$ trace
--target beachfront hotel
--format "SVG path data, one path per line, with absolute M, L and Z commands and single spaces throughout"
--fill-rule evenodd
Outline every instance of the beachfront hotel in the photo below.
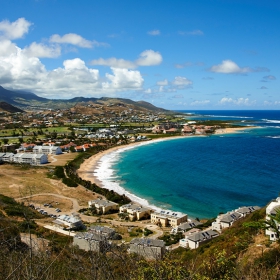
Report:
M 188 221 L 188 216 L 185 214 L 178 212 L 173 212 L 169 210 L 162 210 L 159 212 L 155 212 L 151 214 L 151 221 L 153 224 L 160 225 L 164 227 L 170 227 L 168 226 L 175 227 L 176 227 L 182 223 Z
M 102 199 L 95 199 L 97 200 L 92 200 L 88 202 L 88 208 L 95 207 L 98 213 L 106 214 L 107 213 L 110 211 L 118 210 L 119 209 L 119 205 L 117 203 L 110 201 Z
M 151 209 L 140 206 L 142 205 L 131 203 L 123 205 L 122 205 L 119 210 L 120 213 L 127 213 L 130 220 L 140 220 L 145 218 L 149 218 L 151 213 Z

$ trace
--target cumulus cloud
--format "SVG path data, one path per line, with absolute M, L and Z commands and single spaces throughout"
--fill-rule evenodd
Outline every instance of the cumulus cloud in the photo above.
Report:
M 267 81 L 276 80 L 276 77 L 272 75 L 267 75 L 269 76 L 264 76 L 263 79 Z
M 69 44 L 77 46 L 83 48 L 91 48 L 101 46 L 105 46 L 109 44 L 92 41 L 86 39 L 79 35 L 74 33 L 69 33 L 62 36 L 55 34 L 51 36 L 49 41 L 53 43 L 65 44 Z
M 175 64 L 175 67 L 179 69 L 185 68 L 187 67 L 198 66 L 202 66 L 205 64 L 202 62 L 194 62 L 196 63 L 190 62 L 184 62 L 186 63 L 179 64 Z
M 28 32 L 29 28 L 31 25 L 31 23 L 24 18 L 20 18 L 13 22 L 7 21 L 9 20 L 4 20 L 0 22 L 0 38 L 3 38 L 12 40 L 21 38 Z
M 152 30 L 147 32 L 149 35 L 156 36 L 160 35 L 160 30 Z
M 191 104 L 189 105 L 194 106 L 201 106 L 206 105 L 210 103 L 210 100 L 203 100 L 199 101 L 198 100 L 191 102 Z
M 172 82 L 172 84 L 180 89 L 187 88 L 187 87 L 191 87 L 193 83 L 193 82 L 185 77 L 180 76 L 176 76 Z
M 256 103 L 255 99 L 254 101 L 250 101 L 249 98 L 240 98 L 236 99 L 224 97 L 225 98 L 222 98 L 219 102 L 219 104 L 224 105 L 230 104 L 233 105 L 244 106 L 248 106 L 255 105 Z
M 11 44 L 12 48 L 9 53 L 0 43 L 1 48 L 4 49 L 5 56 L 0 56 L 0 84 L 5 87 L 29 90 L 42 96 L 53 98 L 69 98 L 75 96 L 105 96 L 109 94 L 112 96 L 115 92 L 141 89 L 144 81 L 139 71 L 111 68 L 112 73 L 106 73 L 104 77 L 100 77 L 98 69 L 92 69 L 87 67 L 84 61 L 78 58 L 63 61 L 63 67 L 59 67 L 48 72 L 38 57 L 30 56 L 26 49 L 23 50 L 15 45 Z
M 269 71 L 267 68 L 263 67 L 249 68 L 251 67 L 239 67 L 236 63 L 231 60 L 223 60 L 221 64 L 215 65 L 214 65 L 208 70 L 211 72 L 217 73 L 232 74 L 239 74 L 253 72 L 260 72 Z
M 107 73 L 106 76 L 107 78 L 110 82 L 103 83 L 104 88 L 123 89 L 121 90 L 128 89 L 139 89 L 142 87 L 144 80 L 141 75 L 139 71 L 135 71 L 126 69 L 116 68 L 112 68 L 113 74 L 113 75 Z
M 60 46 L 55 45 L 51 46 L 48 46 L 44 44 L 40 43 L 33 42 L 30 46 L 24 48 L 24 51 L 27 56 L 33 57 L 37 57 L 54 58 L 60 56 L 61 52 L 61 50 Z
M 139 66 L 151 66 L 160 64 L 162 61 L 162 57 L 160 53 L 152 50 L 145 50 L 140 54 L 138 59 L 134 61 L 130 61 L 122 59 L 113 58 L 105 59 L 101 58 L 94 60 L 93 60 L 89 63 L 92 65 L 99 65 L 108 66 L 116 68 L 128 68 L 133 69 L 131 68 L 136 68 Z
M 168 85 L 168 81 L 169 80 L 165 79 L 161 81 L 159 81 L 158 80 L 157 85 L 162 86 L 167 86 Z
M 160 53 L 152 50 L 146 50 L 140 54 L 140 58 L 136 60 L 136 64 L 140 66 L 146 66 L 159 65 L 162 61 L 162 57 Z
M 197 30 L 189 31 L 179 31 L 178 34 L 183 36 L 186 35 L 192 35 L 197 36 L 197 35 L 199 36 L 204 35 L 203 31 L 202 31 L 198 29 Z

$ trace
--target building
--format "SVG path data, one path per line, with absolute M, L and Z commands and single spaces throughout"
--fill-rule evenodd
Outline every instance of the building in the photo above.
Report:
M 151 213 L 151 209 L 142 207 L 141 205 L 132 203 L 128 203 L 130 204 L 123 205 L 119 208 L 119 212 L 122 213 L 127 213 L 130 220 L 137 220 L 146 219 L 150 218 Z
M 140 255 L 148 259 L 161 259 L 164 255 L 166 251 L 165 245 L 164 241 L 160 240 L 144 238 L 136 238 L 132 240 L 131 240 L 130 244 L 129 253 L 135 253 Z
M 235 222 L 239 219 L 242 218 L 256 210 L 260 209 L 260 207 L 256 206 L 251 206 L 247 207 L 241 207 L 233 211 L 227 212 L 226 214 L 222 214 L 220 215 L 216 218 L 215 222 L 212 223 L 212 230 L 216 230 L 216 231 L 220 232 L 225 228 L 231 227 L 234 222 Z
M 95 207 L 97 212 L 103 214 L 105 214 L 111 211 L 114 211 L 119 209 L 119 205 L 117 203 L 110 201 L 102 199 L 95 199 L 97 200 L 92 200 L 88 202 L 88 204 L 89 208 L 94 207 Z
M 158 225 L 165 227 L 169 227 L 170 226 L 174 228 L 184 222 L 187 222 L 188 218 L 189 217 L 185 214 L 178 212 L 173 212 L 169 210 L 161 210 L 163 211 L 151 213 L 151 222 Z
M 59 155 L 57 154 L 62 154 L 62 151 L 60 147 L 58 146 L 54 146 L 45 145 L 41 146 L 35 146 L 33 149 L 33 153 L 38 153 L 36 154 L 42 153 L 47 155 L 50 154 Z
M 202 223 L 196 220 L 190 219 L 189 218 L 187 222 L 182 223 L 176 227 L 171 230 L 171 233 L 186 232 L 193 228 L 198 226 L 201 225 L 202 225 Z
M 84 229 L 85 227 L 82 221 L 79 216 L 80 215 L 74 214 L 70 215 L 72 216 L 66 215 L 61 215 L 53 222 L 56 224 L 60 226 L 69 230 L 73 229 L 75 230 L 80 229 Z
M 86 232 L 81 232 L 76 234 L 73 238 L 73 245 L 78 247 L 83 250 L 88 251 L 100 252 L 104 252 L 108 251 L 110 247 L 110 243 L 108 241 L 103 235 L 95 233 L 96 232 L 90 232 L 84 233 Z
M 12 153 L 5 153 L 2 157 L 2 161 L 5 162 L 12 162 L 13 160 L 14 154 Z
M 96 234 L 104 236 L 107 239 L 112 239 L 113 237 L 116 233 L 114 229 L 108 227 L 98 226 L 92 226 L 89 228 L 89 232 L 92 233 L 96 233 Z
M 208 242 L 212 239 L 220 235 L 215 231 L 211 230 L 205 230 L 207 231 L 202 231 L 194 233 L 188 236 L 181 241 L 180 239 L 180 246 L 184 247 L 188 247 L 191 249 L 195 249 L 199 247 L 199 246 Z
M 268 222 L 271 218 L 271 217 L 275 216 L 278 210 L 280 210 L 280 197 L 277 197 L 276 200 L 270 202 L 266 208 L 266 219 Z M 268 228 L 265 230 L 265 234 L 269 236 L 269 238 L 271 241 L 275 241 L 278 240 L 278 237 L 275 231 L 276 230 L 272 228 Z M 275 222 L 275 226 L 278 227 L 279 232 L 280 230 L 280 225 L 278 222 L 274 220 Z
M 13 160 L 16 163 L 21 163 L 25 164 L 38 165 L 48 163 L 48 159 L 47 155 L 43 154 L 24 153 L 19 153 L 14 155 Z

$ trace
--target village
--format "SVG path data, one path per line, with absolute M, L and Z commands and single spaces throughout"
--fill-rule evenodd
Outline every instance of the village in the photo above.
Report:
M 178 136 L 210 135 L 221 127 L 217 125 L 210 125 L 198 124 L 194 121 L 187 121 L 181 116 L 176 116 L 176 121 L 168 119 L 166 115 L 129 110 L 125 110 L 118 114 L 114 112 L 88 115 L 66 109 L 56 111 L 20 113 L 13 114 L 1 113 L 2 135 L 6 132 L 12 131 L 12 136 L 2 136 L 3 145 L 0 154 L 0 163 L 38 166 L 51 165 L 61 156 L 69 154 L 75 155 L 89 150 L 95 147 L 103 150 L 120 145 L 151 140 L 154 135 L 161 137 L 165 135 Z M 226 229 L 233 225 L 237 221 L 259 209 L 259 206 L 245 206 L 217 216 L 210 224 L 203 223 L 197 219 L 190 218 L 187 214 L 166 210 L 157 211 L 132 202 L 125 204 L 119 204 L 109 200 L 102 196 L 98 196 L 95 200 L 89 200 L 87 208 L 80 206 L 74 198 L 70 198 L 76 206 L 68 210 L 56 207 L 51 203 L 38 204 L 30 199 L 28 205 L 49 218 L 45 227 L 49 229 L 66 235 L 73 236 L 73 245 L 87 251 L 106 252 L 114 242 L 118 245 L 123 236 L 115 230 L 115 226 L 124 225 L 131 229 L 138 226 L 139 230 L 136 238 L 131 238 L 126 242 L 129 246 L 128 252 L 139 254 L 149 259 L 155 259 L 162 258 L 166 252 L 180 247 L 190 249 L 195 249 L 217 237 Z M 280 205 L 277 198 L 277 204 L 267 208 L 268 216 Z M 167 246 L 165 241 L 164 236 L 177 236 Z M 266 231 L 271 240 L 275 240 L 275 234 L 270 231 Z M 113 221 L 106 219 L 106 214 L 115 214 Z M 96 220 L 103 220 L 104 224 L 95 226 Z M 58 132 L 61 127 L 65 128 L 64 132 Z M 99 125 L 90 127 L 93 123 Z M 18 138 L 18 142 L 13 141 Z

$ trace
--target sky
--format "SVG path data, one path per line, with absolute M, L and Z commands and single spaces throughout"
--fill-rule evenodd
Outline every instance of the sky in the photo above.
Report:
M 16 0 L 0 1 L 0 85 L 7 89 L 25 90 L 49 99 L 68 99 L 79 96 L 88 97 L 118 97 L 131 99 L 136 101 L 143 100 L 161 108 L 177 110 L 250 110 L 259 109 L 280 110 L 280 2 L 275 0 L 140 0 Z

